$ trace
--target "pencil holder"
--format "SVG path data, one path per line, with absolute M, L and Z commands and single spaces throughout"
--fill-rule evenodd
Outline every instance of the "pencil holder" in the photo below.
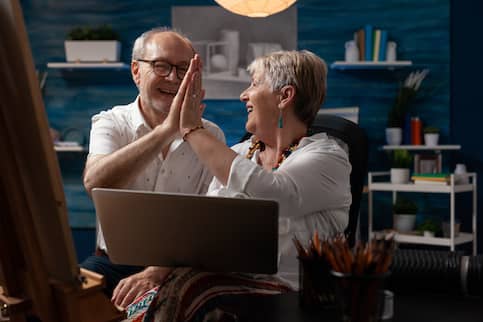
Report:
M 300 306 L 306 309 L 321 309 L 325 310 L 330 309 L 335 309 L 335 294 L 333 280 L 331 277 L 330 272 L 331 268 L 328 262 L 320 259 L 303 259 L 299 257 L 299 300 Z
M 386 279 L 389 275 L 389 272 L 377 274 L 358 275 L 341 273 L 332 271 L 331 273 L 334 281 L 337 306 L 340 316 L 340 321 L 347 322 L 374 322 L 382 320 L 384 305 L 384 284 Z

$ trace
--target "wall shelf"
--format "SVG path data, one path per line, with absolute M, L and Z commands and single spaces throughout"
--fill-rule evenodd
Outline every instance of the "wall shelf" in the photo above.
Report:
M 116 62 L 84 63 L 80 63 L 73 62 L 75 63 L 63 62 L 51 62 L 47 63 L 47 68 L 58 69 L 76 70 L 89 69 L 106 69 L 125 70 L 130 68 L 129 65 L 122 62 Z
M 365 61 L 353 62 L 339 61 L 335 61 L 329 66 L 333 69 L 342 70 L 363 70 L 386 69 L 390 69 L 403 68 L 412 66 L 412 61 L 395 61 L 391 62 L 383 61 Z
M 385 145 L 381 148 L 384 150 L 402 150 L 400 149 L 408 150 L 423 151 L 421 150 L 431 151 L 452 150 L 459 150 L 461 149 L 461 145 L 439 145 L 435 146 L 417 145 Z
M 87 151 L 85 147 L 81 146 L 54 146 L 55 151 L 58 152 L 83 152 Z
M 70 62 L 48 62 L 47 67 L 53 72 L 48 75 L 55 77 L 60 76 L 66 81 L 74 86 L 93 85 L 98 85 L 129 84 L 134 84 L 131 77 L 125 76 L 119 77 L 116 73 L 125 73 L 130 71 L 130 65 L 122 62 L 104 62 L 92 63 Z

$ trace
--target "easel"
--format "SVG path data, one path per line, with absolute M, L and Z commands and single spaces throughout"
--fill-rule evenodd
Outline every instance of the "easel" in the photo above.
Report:
M 50 136 L 46 117 L 20 6 L 17 0 L 0 1 L 0 68 L 2 72 L 2 82 L 0 86 L 0 145 L 1 149 L 0 168 L 0 311 L 13 322 L 26 322 L 28 316 L 33 316 L 44 322 L 102 322 L 122 320 L 124 314 L 115 308 L 102 292 L 103 276 L 79 269 L 77 263 L 67 216 L 64 193 L 57 159 Z

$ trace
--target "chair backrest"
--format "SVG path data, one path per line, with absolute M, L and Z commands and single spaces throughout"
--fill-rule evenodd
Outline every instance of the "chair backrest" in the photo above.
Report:
M 349 158 L 352 168 L 350 178 L 352 201 L 349 212 L 349 223 L 345 231 L 350 246 L 355 244 L 356 233 L 362 193 L 364 182 L 367 175 L 368 159 L 368 139 L 364 129 L 358 126 L 357 124 L 339 116 L 319 113 L 309 131 L 309 135 L 320 132 L 324 132 L 331 136 L 338 138 L 347 144 L 349 151 Z

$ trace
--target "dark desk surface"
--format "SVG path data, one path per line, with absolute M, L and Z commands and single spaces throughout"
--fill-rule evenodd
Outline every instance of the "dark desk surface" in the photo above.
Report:
M 394 317 L 390 322 L 483 322 L 483 298 L 465 298 L 461 296 L 435 295 L 422 294 L 414 295 L 400 295 L 396 294 L 394 300 Z M 326 312 L 318 312 L 302 310 L 299 305 L 297 292 L 276 296 L 268 296 L 261 299 L 249 299 L 245 303 L 246 307 L 245 312 L 251 312 L 248 321 L 256 322 L 260 321 L 269 322 L 327 322 L 338 321 L 334 313 Z M 240 320 L 245 321 L 245 317 Z

